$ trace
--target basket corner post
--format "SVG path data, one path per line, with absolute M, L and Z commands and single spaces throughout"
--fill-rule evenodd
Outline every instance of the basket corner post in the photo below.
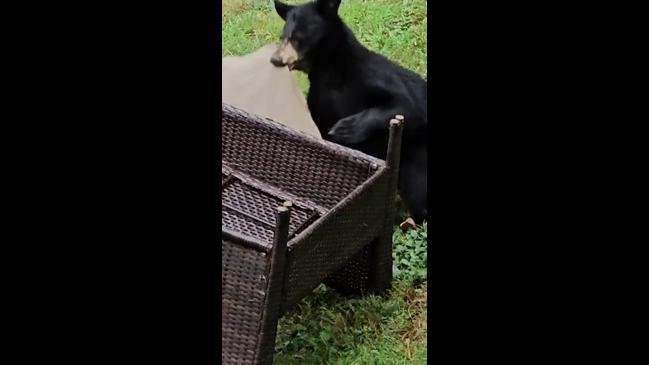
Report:
M 398 176 L 399 164 L 401 153 L 402 139 L 404 124 L 404 117 L 400 115 L 396 115 L 389 123 L 389 135 L 386 159 L 386 163 L 391 172 L 392 177 Z M 394 188 L 396 191 L 396 184 Z
M 291 204 L 287 202 L 282 206 L 278 207 L 275 213 L 276 221 L 276 225 L 272 248 L 269 256 L 270 264 L 270 268 L 268 277 L 269 281 L 267 286 L 268 290 L 264 305 L 264 312 L 258 340 L 257 351 L 257 357 L 255 361 L 255 365 L 270 365 L 273 361 L 273 355 L 278 321 L 282 311 L 284 296 L 284 279 L 286 267 L 287 246 L 289 229 L 290 212 Z
M 370 271 L 370 276 L 369 291 L 374 294 L 384 295 L 391 288 L 392 278 L 392 229 L 394 218 L 396 212 L 395 203 L 399 174 L 404 117 L 399 114 L 389 122 L 389 135 L 386 158 L 386 164 L 388 171 L 388 180 L 385 199 L 386 199 L 386 210 L 384 225 L 381 235 L 371 244 L 371 256 L 372 268 Z

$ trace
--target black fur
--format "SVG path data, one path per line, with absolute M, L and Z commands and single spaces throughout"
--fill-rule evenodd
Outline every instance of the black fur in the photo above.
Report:
M 427 84 L 420 76 L 392 62 L 383 56 L 367 49 L 359 43 L 351 31 L 338 16 L 337 11 L 341 0 L 320 0 L 295 7 L 275 1 L 277 13 L 286 21 L 281 40 L 288 39 L 298 54 L 298 61 L 292 66 L 307 73 L 311 82 L 307 100 L 311 114 L 322 135 L 328 140 L 359 150 L 385 160 L 390 119 L 399 113 L 405 117 L 400 166 L 399 190 L 414 219 L 419 223 L 427 216 Z

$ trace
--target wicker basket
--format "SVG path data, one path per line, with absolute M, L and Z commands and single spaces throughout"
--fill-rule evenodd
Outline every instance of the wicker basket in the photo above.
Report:
M 223 103 L 222 112 L 222 284 L 222 363 L 227 364 L 271 364 L 272 359 L 277 319 L 323 282 L 345 293 L 383 293 L 390 285 L 392 272 L 391 235 L 402 126 L 400 122 L 390 123 L 390 138 L 386 162 L 353 150 L 294 131 L 278 123 L 255 116 Z

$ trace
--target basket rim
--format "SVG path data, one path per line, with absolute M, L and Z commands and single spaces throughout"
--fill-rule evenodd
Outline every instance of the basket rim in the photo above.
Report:
M 222 101 L 222 114 L 224 110 L 237 114 L 244 115 L 250 119 L 271 125 L 275 128 L 279 129 L 292 136 L 300 139 L 307 143 L 320 146 L 333 153 L 342 157 L 350 158 L 354 158 L 363 162 L 372 164 L 376 164 L 378 169 L 386 168 L 386 161 L 364 153 L 360 151 L 331 142 L 324 139 L 320 139 L 301 131 L 293 129 L 270 118 L 264 117 L 258 115 L 233 106 Z

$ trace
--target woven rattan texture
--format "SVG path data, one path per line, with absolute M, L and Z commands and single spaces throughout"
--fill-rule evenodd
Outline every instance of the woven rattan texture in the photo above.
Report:
M 225 207 L 222 207 L 222 226 L 229 228 L 237 232 L 239 232 L 247 236 L 255 238 L 269 247 L 271 246 L 274 234 L 273 228 L 262 224 L 256 219 Z
M 272 230 L 275 226 L 275 219 L 274 215 L 275 209 L 283 203 L 283 198 L 272 195 L 249 186 L 233 177 L 233 181 L 223 188 L 222 193 L 222 206 L 232 211 L 240 211 L 239 215 L 247 215 L 253 218 L 262 226 L 271 229 L 271 236 L 263 238 L 272 240 Z M 289 231 L 289 235 L 295 234 L 300 227 L 316 212 L 309 210 L 294 206 L 291 211 Z M 229 226 L 224 220 L 224 225 Z
M 235 169 L 251 175 L 269 184 L 283 189 L 295 195 L 309 199 L 326 208 L 332 208 L 366 180 L 374 172 L 370 165 L 383 163 L 360 153 L 356 154 L 347 149 L 338 149 L 332 144 L 327 145 L 322 141 L 309 138 L 276 123 L 268 121 L 223 104 L 222 115 L 222 162 Z
M 277 315 L 290 309 L 322 282 L 345 292 L 366 292 L 368 288 L 389 285 L 392 266 L 389 252 L 377 254 L 376 248 L 390 243 L 385 230 L 389 210 L 385 206 L 395 198 L 390 195 L 391 170 L 387 169 L 384 162 L 358 152 L 307 136 L 274 122 L 263 119 L 223 104 L 222 115 L 222 224 L 233 241 L 239 233 L 264 243 L 269 248 L 273 245 L 276 207 L 288 199 L 293 203 L 288 230 L 289 236 L 288 253 L 282 239 L 272 251 L 274 273 L 269 280 L 270 258 L 259 251 L 264 248 L 223 242 L 223 267 L 222 358 L 224 364 L 268 364 L 272 361 Z
M 275 222 L 274 212 L 276 208 L 284 203 L 287 199 L 274 193 L 281 190 L 265 184 L 265 189 L 243 181 L 241 176 L 236 173 L 229 173 L 222 172 L 222 187 L 221 191 L 222 211 L 222 226 L 247 236 L 256 238 L 269 247 L 272 245 Z M 291 211 L 289 230 L 289 237 L 297 234 L 320 216 L 316 210 L 294 204 Z M 264 185 L 258 181 L 256 185 Z
M 259 337 L 264 301 L 266 295 L 268 268 L 268 257 L 260 252 L 222 240 L 222 363 L 234 365 L 253 364 L 256 354 L 257 342 Z
M 328 284 L 346 291 L 363 291 L 367 288 L 369 272 L 372 267 L 382 267 L 381 270 L 391 270 L 391 265 L 370 265 L 367 245 L 376 239 L 386 218 L 386 197 L 389 178 L 382 162 L 360 153 L 306 137 L 273 122 L 259 118 L 227 105 L 223 103 L 222 128 L 222 161 L 228 168 L 250 175 L 282 190 L 314 202 L 330 210 L 329 214 L 312 224 L 306 235 L 299 236 L 290 241 L 285 286 L 285 308 L 292 306 L 329 276 Z M 237 230 L 246 229 L 246 233 L 261 238 L 266 242 L 272 242 L 272 226 L 264 227 L 263 231 L 253 232 L 252 228 L 241 225 Z M 256 201 L 254 207 L 269 206 L 274 203 Z M 248 203 L 257 200 L 249 195 L 240 194 Z M 261 213 L 266 217 L 259 220 L 271 223 L 270 213 Z M 255 208 L 243 201 L 241 205 L 248 204 L 245 212 L 252 212 Z M 359 195 L 350 196 L 353 190 L 363 187 Z M 296 228 L 291 216 L 291 231 Z M 368 179 L 376 173 L 376 178 Z M 365 254 L 359 254 L 364 249 Z
M 354 256 L 374 240 L 381 231 L 385 221 L 385 201 L 388 179 L 388 175 L 382 173 L 376 180 L 358 195 L 347 200 L 328 215 L 319 221 L 312 231 L 298 243 L 290 245 L 286 280 L 284 284 L 286 293 L 286 308 L 290 309 L 303 297 L 307 295 L 325 279 L 342 267 Z M 350 288 L 364 288 L 367 284 L 367 273 L 369 269 L 369 263 L 361 261 L 357 264 L 366 266 L 357 268 L 354 272 L 360 276 L 347 277 L 338 285 Z M 335 287 L 337 285 L 335 276 L 328 281 Z M 391 264 L 382 269 L 391 269 Z
M 366 245 L 360 252 L 353 257 L 341 268 L 324 281 L 326 285 L 331 287 L 344 294 L 355 294 L 368 292 L 369 288 L 370 272 L 371 264 L 369 260 L 370 245 Z

